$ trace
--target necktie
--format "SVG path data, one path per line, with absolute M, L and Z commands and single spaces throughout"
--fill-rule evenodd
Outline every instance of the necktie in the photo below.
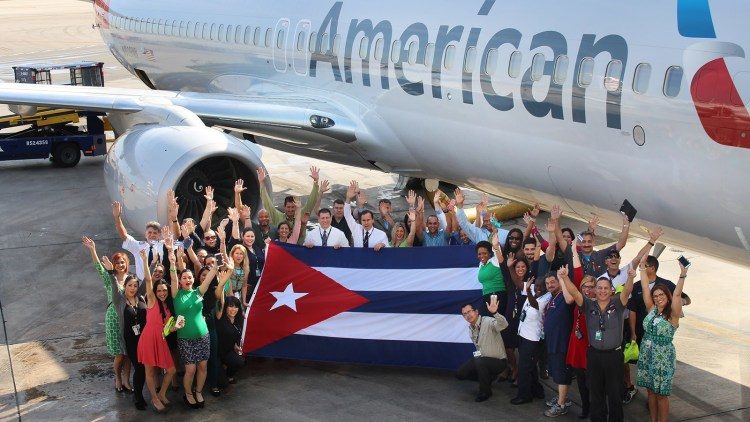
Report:
M 369 242 L 370 232 L 365 232 L 364 238 L 363 241 L 363 246 L 364 248 L 368 248 L 369 246 Z
M 148 256 L 148 260 L 149 266 L 153 261 L 153 245 L 150 245 Z
M 329 235 L 328 230 L 323 230 L 321 233 L 322 246 L 327 246 L 327 240 Z

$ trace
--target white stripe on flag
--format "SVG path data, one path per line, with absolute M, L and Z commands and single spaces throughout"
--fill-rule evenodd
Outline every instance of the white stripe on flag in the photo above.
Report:
M 373 269 L 330 267 L 314 267 L 319 271 L 348 289 L 354 291 L 447 291 L 470 290 L 481 290 L 482 286 L 478 281 L 478 268 L 408 269 Z
M 421 341 L 428 342 L 471 343 L 468 324 L 461 315 L 439 314 L 402 314 L 343 312 L 319 323 L 299 331 L 295 334 L 325 337 L 379 340 Z

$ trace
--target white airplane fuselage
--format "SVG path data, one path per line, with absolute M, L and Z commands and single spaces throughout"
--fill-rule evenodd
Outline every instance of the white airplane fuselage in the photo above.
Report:
M 592 1 L 492 1 L 370 2 L 338 1 L 286 2 L 222 0 L 210 2 L 186 1 L 97 0 L 94 6 L 101 33 L 110 50 L 127 69 L 162 90 L 233 94 L 241 96 L 313 96 L 347 111 L 359 124 L 353 142 L 319 142 L 290 136 L 277 138 L 248 126 L 213 123 L 256 134 L 260 143 L 298 154 L 417 177 L 433 178 L 468 186 L 526 203 L 562 204 L 568 214 L 585 220 L 596 213 L 608 227 L 620 227 L 619 207 L 625 197 L 638 209 L 637 222 L 642 225 L 658 224 L 667 227 L 666 241 L 742 263 L 750 262 L 748 167 L 750 163 L 750 127 L 745 119 L 750 91 L 750 65 L 743 55 L 750 43 L 742 18 L 750 15 L 750 5 L 740 1 L 714 2 L 703 26 L 687 27 L 697 19 L 679 15 L 700 12 L 679 7 L 682 1 L 607 3 Z M 723 63 L 733 84 L 733 92 L 721 72 Z M 630 233 L 642 236 L 646 233 L 635 226 Z

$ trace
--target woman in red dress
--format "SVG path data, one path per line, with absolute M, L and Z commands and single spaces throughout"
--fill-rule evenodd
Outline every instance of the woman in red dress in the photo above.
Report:
M 170 402 L 167 399 L 166 394 L 176 371 L 169 347 L 163 333 L 165 324 L 174 313 L 171 301 L 170 286 L 165 280 L 161 279 L 154 285 L 149 268 L 145 267 L 144 272 L 147 296 L 146 306 L 147 310 L 147 321 L 138 344 L 138 360 L 146 367 L 146 380 L 153 404 L 157 411 L 163 411 Z M 160 389 L 157 394 L 157 367 L 166 370 Z M 184 322 L 180 321 L 171 328 L 170 332 L 178 330 Z M 169 271 L 176 271 L 173 266 Z

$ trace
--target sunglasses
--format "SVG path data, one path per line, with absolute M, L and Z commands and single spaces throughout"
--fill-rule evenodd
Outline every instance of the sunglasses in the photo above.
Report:
M 521 240 L 521 237 L 515 236 L 511 236 L 507 238 L 510 240 Z
M 208 240 L 215 239 L 218 237 L 216 236 L 206 236 L 205 235 L 204 240 Z

